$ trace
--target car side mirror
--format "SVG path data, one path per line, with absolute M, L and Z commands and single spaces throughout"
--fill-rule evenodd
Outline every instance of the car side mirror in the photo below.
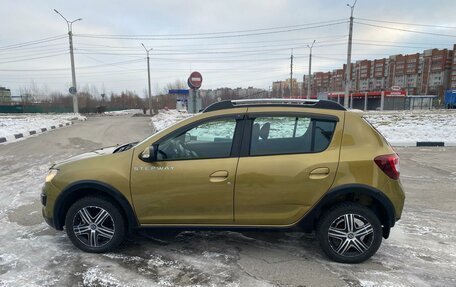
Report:
M 141 159 L 147 162 L 152 162 L 157 161 L 158 148 L 158 144 L 154 144 L 149 146 L 141 153 Z

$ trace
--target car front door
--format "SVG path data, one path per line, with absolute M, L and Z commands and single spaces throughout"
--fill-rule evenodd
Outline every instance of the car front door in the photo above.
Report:
M 337 171 L 343 119 L 332 115 L 328 117 L 309 114 L 277 114 L 255 114 L 255 108 L 249 108 L 250 135 L 245 136 L 243 147 L 248 147 L 241 154 L 238 166 L 235 193 L 235 223 L 241 225 L 289 225 L 297 222 L 321 197 L 330 187 Z
M 157 161 L 148 162 L 141 159 L 141 155 L 132 157 L 131 186 L 132 198 L 137 216 L 141 224 L 162 224 L 166 225 L 179 224 L 231 224 L 233 220 L 233 196 L 235 181 L 235 176 L 238 159 L 241 131 L 243 124 L 243 115 L 235 115 L 226 117 L 220 117 L 204 120 L 180 129 L 162 138 L 152 145 L 157 149 Z

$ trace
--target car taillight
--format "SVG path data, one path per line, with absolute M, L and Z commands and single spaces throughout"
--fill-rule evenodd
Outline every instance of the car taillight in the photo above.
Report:
M 375 162 L 383 172 L 391 178 L 396 180 L 399 179 L 400 174 L 399 169 L 399 158 L 397 154 L 391 154 L 389 155 L 385 155 L 377 156 L 374 160 Z

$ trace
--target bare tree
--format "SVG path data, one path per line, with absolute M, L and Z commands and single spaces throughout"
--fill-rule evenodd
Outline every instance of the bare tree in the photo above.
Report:
M 168 94 L 169 90 L 176 89 L 183 89 L 187 87 L 187 83 L 180 79 L 176 79 L 174 82 L 166 84 L 166 86 L 162 88 L 162 90 L 160 94 L 164 95 Z

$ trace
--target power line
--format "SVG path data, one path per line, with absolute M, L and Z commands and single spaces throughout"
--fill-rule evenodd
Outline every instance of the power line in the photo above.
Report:
M 0 53 L 0 61 L 5 60 L 11 60 L 27 58 L 33 57 L 37 57 L 51 54 L 61 52 L 66 52 L 69 50 L 60 48 L 57 49 L 53 48 L 55 49 L 51 49 L 40 51 L 35 52 L 17 53 L 12 53 L 14 54 L 9 53 L 5 55 Z
M 264 44 L 255 46 L 247 47 L 243 49 L 240 47 L 219 47 L 211 49 L 179 49 L 160 49 L 160 48 L 153 50 L 161 55 L 174 55 L 197 54 L 219 54 L 242 53 L 265 52 L 272 51 L 276 51 L 294 49 L 306 48 L 307 42 L 294 42 L 296 43 L 271 45 L 265 46 Z M 117 49 L 110 51 L 106 51 L 106 49 L 96 48 L 79 48 L 78 51 L 89 52 L 96 54 L 123 55 L 142 55 L 142 53 L 121 53 L 124 52 L 133 52 L 133 49 Z M 335 40 L 329 40 L 327 41 L 320 41 L 324 47 L 324 43 L 331 43 Z M 136 48 L 134 51 L 138 51 Z
M 430 32 L 418 31 L 400 28 L 394 27 L 385 26 L 372 24 L 365 23 L 356 21 L 355 23 L 361 25 L 373 27 L 386 29 L 400 31 L 413 33 L 420 34 L 431 35 L 436 36 L 451 37 L 456 38 L 456 35 L 443 34 L 439 33 Z
M 178 37 L 199 36 L 216 35 L 237 34 L 241 34 L 254 32 L 276 30 L 280 30 L 293 28 L 297 28 L 305 26 L 309 26 L 323 24 L 329 24 L 335 22 L 345 21 L 345 19 L 336 19 L 332 20 L 317 22 L 303 24 L 299 24 L 286 26 L 280 26 L 265 28 L 260 28 L 244 30 L 223 31 L 215 32 L 191 33 L 168 34 L 164 35 L 160 34 L 144 34 L 140 35 L 122 34 L 79 34 L 82 36 L 93 36 L 114 37 L 151 37 L 155 38 L 168 37 Z
M 239 34 L 227 35 L 205 36 L 193 37 L 170 37 L 167 35 L 151 35 L 145 36 L 127 35 L 123 36 L 109 35 L 85 34 L 74 34 L 75 37 L 91 38 L 112 39 L 137 40 L 189 40 L 206 39 L 229 38 L 238 37 L 253 36 L 274 34 L 290 32 L 310 29 L 319 28 L 337 25 L 347 23 L 347 21 L 345 20 L 343 21 L 331 23 L 298 28 L 293 28 L 275 31 L 260 32 L 252 33 Z
M 1 62 L 0 63 L 1 64 L 13 63 L 18 62 L 30 61 L 31 60 L 47 58 L 54 57 L 62 55 L 66 55 L 68 53 L 64 52 L 66 53 L 61 53 L 53 54 L 45 56 L 38 57 L 26 58 L 18 60 L 14 60 Z
M 415 26 L 426 27 L 439 28 L 456 29 L 456 26 L 436 25 L 427 24 L 415 23 L 400 22 L 394 21 L 378 20 L 374 19 L 360 18 L 356 18 L 356 19 L 364 21 L 373 22 L 385 23 L 396 24 L 404 25 Z
M 427 45 L 430 43 L 428 42 L 412 42 L 394 41 L 376 40 L 367 39 L 355 38 L 354 39 L 355 41 L 359 41 L 377 43 L 386 43 L 395 44 L 395 43 L 411 45 Z M 449 46 L 454 44 L 452 43 L 434 43 L 433 41 L 432 45 L 435 46 Z
M 65 71 L 69 69 L 70 68 L 52 68 L 48 69 L 0 69 L 0 72 L 24 72 L 35 71 L 39 72 L 48 71 Z M 78 67 L 78 69 L 91 69 L 96 68 L 113 65 L 123 64 L 127 64 L 138 63 L 144 61 L 141 59 L 137 59 L 139 60 L 130 60 L 118 62 L 102 64 L 100 65 L 86 66 Z
M 0 47 L 0 50 L 6 50 L 19 48 L 28 46 L 35 45 L 43 43 L 50 42 L 66 38 L 66 35 L 59 35 L 61 36 L 57 36 L 49 37 L 37 40 L 14 44 L 9 45 Z
M 312 39 L 324 39 L 331 38 L 329 39 L 342 38 L 347 37 L 347 35 L 333 35 L 331 36 L 318 36 L 306 37 L 283 39 L 276 39 L 260 40 L 252 41 L 230 42 L 212 43 L 184 44 L 162 45 L 154 45 L 154 47 L 161 48 L 191 47 L 221 46 L 230 46 L 252 44 L 256 44 L 251 48 L 257 47 L 258 44 L 271 43 L 277 42 L 286 43 L 296 41 L 303 42 L 301 41 Z M 84 46 L 106 48 L 119 49 L 134 50 L 138 50 L 138 47 L 134 46 L 117 46 L 97 44 L 90 43 L 78 42 L 78 46 Z M 239 47 L 228 47 L 225 49 L 235 49 Z M 216 47 L 217 50 L 222 48 Z M 324 42 L 323 40 L 319 42 Z M 279 44 L 284 45 L 286 44 Z
M 1 50 L 0 51 L 0 56 L 12 54 L 30 53 L 39 52 L 43 52 L 58 49 L 68 49 L 68 44 L 64 43 L 57 43 L 52 45 L 32 46 L 27 46 L 15 49 Z

